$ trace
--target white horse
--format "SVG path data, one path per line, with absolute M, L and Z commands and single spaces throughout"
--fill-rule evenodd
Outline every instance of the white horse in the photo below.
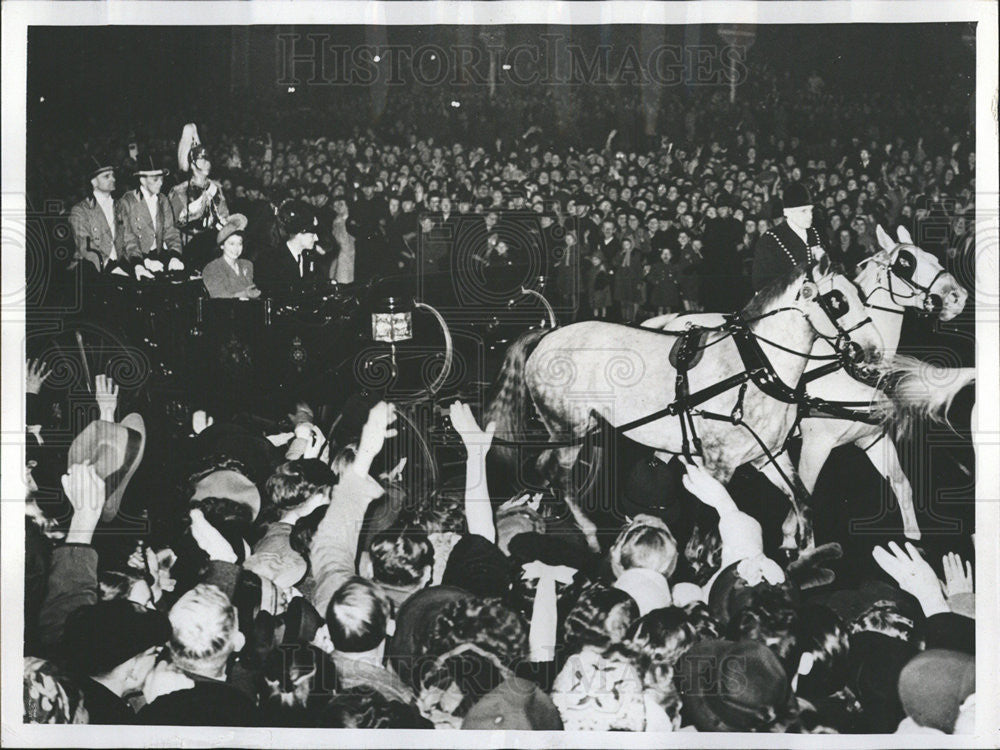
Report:
M 678 339 L 638 328 L 593 321 L 547 331 L 529 331 L 509 348 L 500 376 L 498 393 L 487 410 L 486 419 L 497 423 L 497 436 L 508 442 L 522 442 L 529 411 L 532 406 L 547 429 L 551 442 L 569 439 L 570 444 L 555 450 L 560 466 L 568 471 L 576 461 L 583 437 L 596 426 L 595 412 L 639 443 L 674 454 L 688 451 L 683 413 L 666 414 L 668 405 L 674 404 L 677 370 L 670 357 Z M 795 269 L 755 296 L 742 313 L 774 376 L 793 391 L 806 369 L 808 355 L 818 337 L 856 348 L 856 354 L 868 361 L 883 347 L 855 286 L 843 276 L 828 272 L 829 262 L 807 270 Z M 798 403 L 773 396 L 753 382 L 736 383 L 697 404 L 690 417 L 698 435 L 705 468 L 720 481 L 728 482 L 737 467 L 781 450 L 796 419 Z M 691 395 L 749 371 L 732 334 L 714 331 L 701 345 L 702 357 L 689 368 Z M 811 544 L 811 524 L 791 494 L 793 512 L 788 522 L 795 540 Z M 725 420 L 708 419 L 700 414 L 730 414 L 740 410 L 744 427 Z M 497 448 L 498 455 L 513 458 L 511 449 Z
M 963 311 L 968 294 L 931 254 L 914 245 L 905 227 L 899 229 L 899 243 L 893 241 L 879 225 L 876 233 L 882 251 L 863 261 L 855 279 L 870 316 L 883 341 L 882 369 L 896 379 L 892 401 L 881 391 L 859 381 L 842 369 L 808 382 L 806 389 L 808 396 L 857 404 L 859 411 L 868 411 L 896 420 L 900 432 L 909 425 L 915 412 L 944 422 L 948 407 L 959 391 L 975 379 L 975 368 L 939 368 L 897 354 L 903 317 L 907 308 L 936 315 L 942 322 L 950 321 Z M 840 418 L 806 417 L 801 420 L 802 446 L 797 473 L 786 451 L 777 458 L 777 466 L 758 462 L 753 464 L 790 498 L 792 491 L 781 477 L 778 468 L 791 477 L 797 477 L 811 495 L 823 466 L 833 448 L 853 443 L 864 451 L 874 466 L 890 483 L 901 510 L 904 536 L 916 540 L 921 537 L 913 505 L 913 490 L 901 467 L 895 446 L 883 425 Z M 680 330 L 690 322 L 697 325 L 715 325 L 723 319 L 718 313 L 692 316 L 663 315 L 645 322 L 644 326 L 670 330 Z M 833 352 L 825 341 L 817 339 L 811 354 L 820 358 Z M 816 360 L 809 365 L 804 376 L 822 366 L 822 362 Z

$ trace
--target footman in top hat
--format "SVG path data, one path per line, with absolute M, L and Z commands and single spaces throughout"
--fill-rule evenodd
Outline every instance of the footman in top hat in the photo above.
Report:
M 135 174 L 139 178 L 140 188 L 126 193 L 120 198 L 119 225 L 123 254 L 134 266 L 136 278 L 151 278 L 153 273 L 158 273 L 164 270 L 183 270 L 184 266 L 180 259 L 181 241 L 169 200 L 161 192 L 164 177 L 169 174 L 169 170 L 156 166 L 151 156 L 139 161 L 140 167 Z
M 90 156 L 91 168 L 88 177 L 92 194 L 73 206 L 69 218 L 76 246 L 76 261 L 85 260 L 98 271 L 103 271 L 119 257 L 116 214 L 118 208 L 112 194 L 116 186 L 115 168 L 109 160 Z
M 782 198 L 784 221 L 763 234 L 756 245 L 752 273 L 753 291 L 757 292 L 796 265 L 816 262 L 826 252 L 822 244 L 819 231 L 813 226 L 813 204 L 809 191 L 802 183 L 794 182 L 785 187 Z

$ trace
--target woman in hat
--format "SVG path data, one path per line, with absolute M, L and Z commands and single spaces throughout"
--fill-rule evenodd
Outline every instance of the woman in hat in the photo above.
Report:
M 243 251 L 243 233 L 247 225 L 247 218 L 240 214 L 232 214 L 217 234 L 216 241 L 222 255 L 209 263 L 203 269 L 202 278 L 211 298 L 228 298 L 251 299 L 260 297 L 260 290 L 255 286 L 253 278 L 253 263 L 240 257 Z

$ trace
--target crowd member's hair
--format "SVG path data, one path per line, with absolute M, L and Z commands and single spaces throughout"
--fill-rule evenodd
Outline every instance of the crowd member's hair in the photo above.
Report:
M 695 527 L 684 549 L 684 556 L 690 569 L 691 582 L 703 587 L 720 568 L 722 547 L 720 537 L 716 528 L 706 528 L 700 521 Z
M 261 692 L 261 709 L 265 726 L 292 727 L 306 727 L 317 726 L 315 715 L 338 691 L 339 687 L 335 665 L 331 658 L 317 647 L 307 644 L 291 644 L 276 647 L 266 657 L 263 674 L 264 686 Z
M 319 709 L 316 726 L 330 728 L 373 729 L 432 729 L 433 725 L 421 716 L 416 707 L 394 700 L 390 700 L 376 690 L 361 685 L 341 691 Z
M 346 445 L 337 452 L 332 461 L 330 468 L 333 474 L 337 477 L 342 477 L 354 462 L 356 458 L 358 446 L 357 443 L 351 443 Z
M 334 593 L 327 608 L 326 619 L 332 643 L 337 651 L 345 653 L 360 653 L 375 649 L 387 636 L 387 625 L 392 613 L 391 603 L 380 585 L 356 576 L 349 579 Z
M 236 555 L 238 564 L 242 564 L 246 556 L 245 543 L 249 543 L 253 538 L 253 511 L 248 505 L 236 501 L 230 498 L 218 497 L 206 497 L 190 501 L 191 509 L 200 509 L 208 522 L 220 532 L 231 545 Z
M 369 549 L 375 581 L 395 586 L 413 586 L 418 585 L 426 572 L 433 564 L 433 549 L 426 533 L 416 528 L 409 527 L 399 530 L 387 530 L 374 535 Z
M 632 624 L 626 634 L 625 643 L 636 655 L 636 662 L 644 676 L 644 680 L 651 684 L 662 684 L 667 673 L 671 673 L 679 658 L 692 646 L 700 641 L 719 637 L 718 625 L 704 603 L 697 602 L 683 607 L 667 607 L 654 610 L 641 617 Z
M 293 508 L 307 501 L 319 492 L 332 488 L 336 482 L 336 477 L 333 471 L 321 461 L 317 459 L 300 459 L 284 462 L 277 467 L 268 479 L 265 486 L 266 504 L 261 514 L 262 520 L 273 520 L 283 511 Z
M 100 601 L 106 601 L 118 599 L 128 599 L 135 585 L 146 580 L 144 578 L 134 573 L 118 570 L 99 570 L 98 575 L 98 592 Z
M 789 680 L 793 677 L 797 670 L 801 651 L 797 641 L 797 612 L 784 589 L 776 587 L 760 586 L 752 590 L 750 601 L 731 618 L 727 626 L 726 637 L 731 641 L 754 640 L 770 648 L 781 661 Z
M 236 611 L 228 598 L 218 587 L 208 584 L 199 584 L 185 594 L 174 604 L 169 613 L 169 617 L 173 632 L 169 645 L 173 663 L 180 668 L 197 673 L 224 669 L 228 657 L 236 648 L 236 636 L 239 631 Z
M 465 529 L 464 488 L 460 490 L 442 490 L 426 497 L 424 501 L 404 510 L 400 517 L 400 524 L 408 523 L 423 530 L 426 534 L 439 533 L 463 533 Z
M 310 564 L 310 550 L 313 538 L 329 507 L 324 505 L 316 509 L 309 514 L 296 520 L 289 537 L 289 543 L 292 549 L 305 559 Z
M 889 600 L 881 600 L 873 604 L 856 618 L 850 626 L 850 633 L 874 632 L 909 642 L 913 638 L 914 621 L 903 614 L 896 603 Z
M 669 578 L 676 568 L 678 551 L 676 541 L 666 524 L 659 519 L 652 516 L 643 514 L 637 517 L 622 530 L 611 549 L 612 572 L 617 577 L 630 568 L 642 568 L 652 570 L 662 574 L 665 578 Z
M 828 697 L 846 687 L 849 676 L 849 633 L 843 621 L 828 607 L 810 604 L 799 607 L 796 625 L 796 632 L 800 653 L 812 655 L 812 666 L 807 675 L 798 675 L 797 694 L 809 700 Z
M 593 584 L 583 590 L 576 603 L 567 616 L 563 629 L 563 642 L 566 656 L 578 653 L 586 646 L 594 647 L 602 651 L 614 644 L 623 641 L 630 626 L 639 616 L 638 608 L 633 598 L 623 591 L 598 584 Z
M 429 630 L 426 640 L 420 647 L 418 683 L 421 689 L 446 689 L 452 684 L 456 685 L 464 697 L 459 707 L 452 712 L 454 716 L 463 716 L 477 700 L 498 686 L 517 666 L 527 653 L 527 626 L 519 615 L 507 608 L 497 599 L 468 598 L 455 601 L 446 605 Z

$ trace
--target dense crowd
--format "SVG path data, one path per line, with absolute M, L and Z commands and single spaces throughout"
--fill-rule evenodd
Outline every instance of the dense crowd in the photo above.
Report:
M 26 524 L 24 701 L 27 722 L 229 726 L 847 733 L 970 733 L 975 711 L 975 608 L 971 565 L 952 553 L 932 565 L 912 543 L 873 547 L 876 575 L 851 587 L 836 586 L 826 565 L 837 545 L 823 545 L 788 564 L 765 555 L 764 530 L 701 466 L 687 463 L 682 484 L 714 522 L 696 551 L 657 515 L 634 514 L 595 543 L 585 514 L 558 491 L 497 496 L 487 462 L 494 430 L 461 401 L 450 405 L 449 420 L 464 446 L 465 462 L 433 491 L 407 483 L 406 456 L 386 449 L 400 425 L 392 403 L 351 402 L 340 415 L 319 416 L 321 404 L 298 404 L 277 429 L 234 415 L 197 413 L 184 435 L 156 435 L 176 457 L 177 475 L 160 479 L 172 501 L 156 508 L 126 493 L 148 440 L 142 416 L 119 414 L 117 386 L 101 374 L 92 387 L 99 415 L 61 452 L 40 402 L 50 370 L 32 361 L 27 374 L 29 483 Z M 809 188 L 827 252 L 848 271 L 876 249 L 875 226 L 906 227 L 921 247 L 940 253 L 961 280 L 971 252 L 975 154 L 960 110 L 909 92 L 872 96 L 827 92 L 817 76 L 804 91 L 763 70 L 751 96 L 732 108 L 719 90 L 694 91 L 687 102 L 669 95 L 655 136 L 616 132 L 614 92 L 586 91 L 603 132 L 563 130 L 545 94 L 517 91 L 516 104 L 477 104 L 467 92 L 460 115 L 446 105 L 451 92 L 395 92 L 379 125 L 366 127 L 363 103 L 342 102 L 325 135 L 295 131 L 302 123 L 209 128 L 204 160 L 226 201 L 219 246 L 238 231 L 248 261 L 291 234 L 315 232 L 320 275 L 343 281 L 477 265 L 483 269 L 543 262 L 551 294 L 576 316 L 630 321 L 671 310 L 735 310 L 749 298 L 755 243 L 781 216 L 781 196 L 792 183 Z M 109 153 L 123 183 L 142 166 L 126 134 L 112 136 L 40 164 L 29 187 L 73 205 L 75 181 L 92 172 L 88 157 Z M 174 132 L 146 135 L 141 150 L 161 166 L 177 149 Z M 30 472 L 61 478 L 62 497 L 44 501 Z M 442 232 L 464 215 L 475 225 L 467 241 L 447 241 Z M 490 108 L 507 115 L 502 135 L 469 117 Z M 537 217 L 537 230 L 518 229 L 523 216 Z M 144 509 L 149 523 L 127 530 Z

